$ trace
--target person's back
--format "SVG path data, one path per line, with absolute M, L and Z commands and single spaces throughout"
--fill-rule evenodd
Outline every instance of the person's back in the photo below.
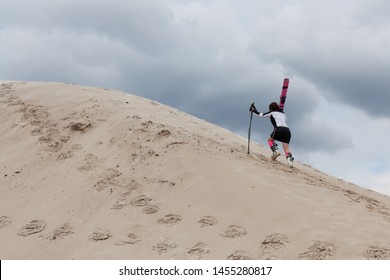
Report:
M 261 113 L 257 111 L 257 109 L 253 106 L 250 107 L 250 111 L 253 112 L 259 116 L 264 118 L 266 117 L 270 118 L 272 124 L 274 128 L 273 132 L 270 135 L 268 139 L 268 143 L 273 153 L 271 157 L 274 161 L 280 154 L 278 147 L 274 140 L 282 142 L 283 148 L 285 152 L 287 161 L 291 168 L 294 160 L 290 151 L 289 145 L 291 138 L 291 132 L 287 124 L 287 118 L 283 110 L 279 110 L 279 106 L 276 102 L 272 102 L 269 106 L 269 111 L 265 113 Z

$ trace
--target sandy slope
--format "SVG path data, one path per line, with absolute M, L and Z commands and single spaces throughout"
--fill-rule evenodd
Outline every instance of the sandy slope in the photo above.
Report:
M 325 174 L 308 166 L 297 163 L 293 169 L 287 167 L 282 156 L 276 163 L 269 160 L 270 150 L 252 143 L 252 155 L 246 155 L 246 139 L 197 118 L 150 100 L 112 90 L 91 88 L 73 85 L 31 82 L 7 82 L 0 85 L 0 259 L 225 259 L 229 258 L 286 259 L 390 259 L 390 197 L 364 189 Z

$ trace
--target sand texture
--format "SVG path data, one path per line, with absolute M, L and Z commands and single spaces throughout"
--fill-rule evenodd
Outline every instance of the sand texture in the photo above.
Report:
M 251 154 L 247 155 L 247 139 L 200 119 L 154 101 L 114 90 L 93 88 L 69 84 L 37 82 L 1 82 L 0 90 L 0 259 L 199 259 L 311 259 L 315 260 L 346 259 L 390 259 L 390 201 L 389 197 L 327 175 L 312 167 L 295 162 L 294 168 L 289 168 L 281 155 L 274 163 L 270 158 L 270 149 L 255 143 L 251 143 Z

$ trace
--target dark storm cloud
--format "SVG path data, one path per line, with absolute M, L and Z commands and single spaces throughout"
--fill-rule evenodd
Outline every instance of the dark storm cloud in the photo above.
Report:
M 313 77 L 313 82 L 323 86 L 323 95 L 327 97 L 334 102 L 358 108 L 370 115 L 374 117 L 381 117 L 390 118 L 390 112 L 389 108 L 390 100 L 390 80 L 386 77 L 390 70 L 390 62 L 389 64 L 389 68 L 380 70 L 363 66 L 365 73 L 356 73 L 361 71 L 357 71 L 352 66 L 349 74 L 336 69 L 330 71 L 317 78 Z
M 274 14 L 263 17 L 257 28 L 258 37 L 254 40 L 253 49 L 258 56 L 269 60 L 278 59 L 286 69 L 302 77 L 317 86 L 323 96 L 327 97 L 330 101 L 348 105 L 357 108 L 374 117 L 381 117 L 390 118 L 390 111 L 388 107 L 390 100 L 390 81 L 387 76 L 390 71 L 390 19 L 384 15 L 390 10 L 390 3 L 383 1 L 349 1 L 336 3 L 332 2 L 318 1 L 322 9 L 315 8 L 313 3 L 308 2 L 300 6 L 295 5 L 287 6 Z M 333 13 L 326 13 L 326 9 L 332 9 Z M 269 36 L 273 34 L 283 34 L 283 36 Z

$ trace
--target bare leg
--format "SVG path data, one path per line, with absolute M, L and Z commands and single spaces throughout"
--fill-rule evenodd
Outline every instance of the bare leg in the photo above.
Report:
M 285 152 L 287 161 L 289 166 L 292 167 L 293 167 L 293 164 L 294 158 L 293 158 L 291 153 L 289 149 L 289 144 L 285 143 L 283 143 L 283 148 Z
M 283 148 L 285 152 L 286 157 L 290 152 L 289 148 L 289 144 L 285 143 L 283 143 Z

